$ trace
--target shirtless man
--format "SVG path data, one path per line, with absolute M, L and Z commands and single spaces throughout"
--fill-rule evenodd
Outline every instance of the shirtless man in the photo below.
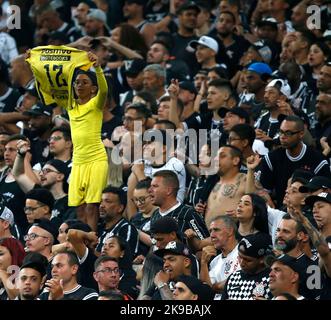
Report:
M 242 155 L 240 150 L 232 146 L 227 145 L 220 148 L 217 156 L 216 163 L 218 160 L 220 180 L 215 186 L 209 196 L 207 204 L 207 208 L 205 216 L 205 221 L 208 226 L 212 218 L 218 215 L 223 215 L 225 214 L 233 216 L 241 197 L 246 193 L 252 192 L 256 191 L 254 176 L 254 170 L 255 162 L 260 160 L 258 158 L 253 156 L 248 166 L 248 171 L 247 175 L 239 171 L 241 165 Z

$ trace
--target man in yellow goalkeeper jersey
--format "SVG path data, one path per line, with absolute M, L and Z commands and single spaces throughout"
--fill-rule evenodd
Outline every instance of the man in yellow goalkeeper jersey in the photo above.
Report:
M 107 98 L 107 83 L 104 75 L 99 63 L 97 56 L 89 52 L 88 57 L 93 64 L 96 72 L 79 70 L 74 77 L 73 86 L 74 94 L 68 108 L 73 144 L 73 163 L 69 186 L 69 206 L 77 206 L 77 215 L 80 220 L 89 224 L 93 230 L 96 230 L 98 219 L 98 206 L 101 199 L 102 191 L 106 185 L 108 172 L 108 166 L 107 155 L 103 144 L 101 140 L 101 130 L 104 104 Z

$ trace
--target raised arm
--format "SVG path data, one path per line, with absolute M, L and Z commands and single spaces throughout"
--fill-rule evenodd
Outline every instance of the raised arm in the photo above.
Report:
M 28 142 L 23 140 L 19 140 L 17 144 L 17 154 L 14 163 L 12 173 L 16 181 L 22 190 L 26 193 L 31 190 L 32 190 L 35 185 L 35 181 L 34 180 L 30 175 L 33 174 L 30 162 L 26 160 L 25 159 L 29 150 L 30 150 L 30 147 Z M 27 174 L 26 169 L 27 166 L 30 166 L 31 171 L 30 174 Z
M 98 104 L 97 104 L 100 109 L 103 109 L 103 107 L 106 101 L 108 90 L 108 86 L 102 69 L 100 65 L 99 60 L 97 56 L 91 52 L 88 52 L 88 57 L 91 62 L 94 62 L 93 65 L 95 69 L 96 73 L 97 80 L 98 86 L 98 91 L 96 96 L 98 100 Z
M 68 232 L 67 239 L 73 246 L 75 251 L 79 258 L 80 258 L 84 257 L 86 250 L 87 246 L 86 243 L 95 243 L 99 240 L 98 239 L 95 233 L 96 232 L 86 232 L 79 230 L 74 229 L 70 229 Z
M 177 79 L 172 79 L 171 82 L 170 86 L 168 88 L 168 92 L 170 96 L 170 101 L 169 120 L 172 122 L 176 125 L 176 128 L 184 129 L 184 127 L 182 123 L 179 118 L 177 108 L 177 102 L 179 91 L 179 83 Z
M 108 47 L 117 51 L 127 58 L 130 59 L 144 59 L 144 57 L 135 51 L 127 47 L 116 42 L 108 37 L 98 37 L 97 39 L 101 40 L 104 45 Z

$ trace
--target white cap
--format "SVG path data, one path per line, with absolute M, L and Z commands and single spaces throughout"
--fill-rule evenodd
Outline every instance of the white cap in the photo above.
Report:
M 203 36 L 198 39 L 200 40 L 194 40 L 189 43 L 189 45 L 191 48 L 196 49 L 197 45 L 201 45 L 207 47 L 211 49 L 217 53 L 219 48 L 218 44 L 216 40 L 210 37 L 207 36 Z
M 291 88 L 286 80 L 280 79 L 274 79 L 268 83 L 267 87 L 275 87 L 276 84 L 280 84 L 280 89 L 279 87 L 280 92 L 288 98 L 290 97 L 291 93 Z M 278 89 L 278 86 L 277 87 Z
M 5 206 L 1 205 L 0 206 L 0 218 L 6 221 L 8 221 L 11 226 L 14 225 L 14 216 L 11 210 Z

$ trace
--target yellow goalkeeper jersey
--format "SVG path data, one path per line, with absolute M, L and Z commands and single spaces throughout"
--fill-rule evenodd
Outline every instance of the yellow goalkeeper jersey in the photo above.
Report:
M 88 57 L 87 52 L 66 46 L 39 46 L 31 50 L 30 57 L 26 60 L 30 65 L 35 77 L 36 88 L 43 104 L 53 106 L 59 106 L 66 109 L 70 108 L 69 101 L 71 101 L 72 89 L 72 80 L 76 67 L 87 71 L 93 64 Z
M 71 101 L 72 108 L 68 109 L 68 114 L 69 114 L 72 138 L 74 148 L 73 155 L 73 164 L 84 164 L 89 162 L 107 160 L 107 155 L 101 139 L 101 131 L 103 115 L 103 109 L 107 96 L 108 86 L 101 67 L 96 67 L 96 72 L 98 87 L 97 95 L 92 98 L 85 104 L 78 104 L 77 101 L 72 98 L 72 103 Z M 101 177 L 96 177 L 94 178 L 98 179 Z

